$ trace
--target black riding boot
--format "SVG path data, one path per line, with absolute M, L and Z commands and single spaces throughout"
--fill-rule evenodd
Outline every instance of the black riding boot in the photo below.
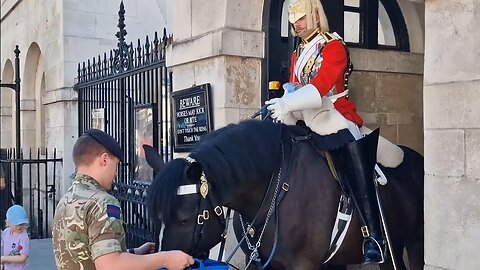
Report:
M 359 212 L 362 224 L 363 225 L 361 229 L 364 240 L 362 249 L 364 256 L 364 264 L 376 264 L 384 262 L 384 247 L 385 245 L 381 231 L 381 227 L 379 211 L 375 190 L 374 167 L 376 163 L 376 156 L 379 133 L 379 128 L 365 137 L 350 143 L 339 149 L 330 152 L 339 178 L 345 190 L 351 194 Z

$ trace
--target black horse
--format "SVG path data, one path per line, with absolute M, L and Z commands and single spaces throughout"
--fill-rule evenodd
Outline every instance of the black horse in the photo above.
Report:
M 149 163 L 159 171 L 150 187 L 147 200 L 150 213 L 164 224 L 161 250 L 180 249 L 196 257 L 201 257 L 222 240 L 225 221 L 221 206 L 229 207 L 242 216 L 243 229 L 237 215 L 234 221 L 237 240 L 244 240 L 245 231 L 249 232 L 246 237 L 253 246 L 261 238 L 258 250 L 260 263 L 250 265 L 255 268 L 268 262 L 268 269 L 321 269 L 328 250 L 341 192 L 339 185 L 332 175 L 324 155 L 315 149 L 306 137 L 302 140 L 292 140 L 294 134 L 303 133 L 300 127 L 254 120 L 249 120 L 236 124 L 231 124 L 204 137 L 187 159 L 175 159 L 163 166 L 160 158 Z M 396 169 L 381 167 L 388 179 L 388 185 L 380 187 L 385 209 L 388 226 L 398 269 L 407 269 L 402 259 L 404 247 L 408 253 L 409 269 L 423 269 L 423 157 L 407 147 L 401 147 L 404 151 L 404 160 Z M 328 265 L 344 265 L 360 263 L 362 240 L 359 218 L 355 213 L 342 246 Z M 388 261 L 381 265 L 381 269 L 394 269 Z M 249 258 L 249 250 L 243 241 L 242 248 Z M 185 192 L 186 187 L 193 188 L 193 192 Z

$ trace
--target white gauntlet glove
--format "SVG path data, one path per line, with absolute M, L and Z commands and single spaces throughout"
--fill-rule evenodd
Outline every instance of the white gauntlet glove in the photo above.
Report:
M 296 111 L 313 109 L 320 108 L 322 104 L 322 100 L 320 94 L 316 88 L 316 87 L 311 84 L 307 84 L 292 93 L 286 94 L 281 97 L 266 101 L 265 104 L 270 105 L 266 108 L 272 112 L 271 117 L 275 120 L 283 122 L 285 118 L 288 113 Z

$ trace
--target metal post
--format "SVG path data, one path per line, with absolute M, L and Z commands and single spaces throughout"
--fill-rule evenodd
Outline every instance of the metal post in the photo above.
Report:
M 23 188 L 23 183 L 21 175 L 21 165 L 20 161 L 21 157 L 21 149 L 20 118 L 20 66 L 20 62 L 19 57 L 20 51 L 18 45 L 16 45 L 16 49 L 14 50 L 15 56 L 15 84 L 7 83 L 0 83 L 0 87 L 7 87 L 12 89 L 15 91 L 16 105 L 16 132 L 17 136 L 16 141 L 16 154 L 15 159 L 17 160 L 15 168 L 14 176 L 16 181 L 15 188 L 15 202 L 18 204 L 23 204 L 22 192 Z
M 17 161 L 16 166 L 16 178 L 17 182 L 15 186 L 15 200 L 17 204 L 23 205 L 23 181 L 21 173 L 21 166 L 20 162 L 21 156 L 21 145 L 20 110 L 21 112 L 20 105 L 20 63 L 19 56 L 20 52 L 18 44 L 16 45 L 16 49 L 14 51 L 16 57 L 15 60 L 15 79 L 16 117 L 16 131 L 17 135 L 16 142 L 16 157 Z

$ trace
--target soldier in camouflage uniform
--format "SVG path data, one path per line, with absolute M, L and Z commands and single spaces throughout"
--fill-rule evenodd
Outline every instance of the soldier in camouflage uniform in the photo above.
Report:
M 153 243 L 148 243 L 138 248 L 126 250 L 122 215 L 119 201 L 107 192 L 111 187 L 116 174 L 118 163 L 122 160 L 123 154 L 119 145 L 112 137 L 100 130 L 91 129 L 86 131 L 77 141 L 73 150 L 73 158 L 78 171 L 72 185 L 56 207 L 52 236 L 57 269 L 67 270 L 80 269 L 84 270 L 97 269 L 156 269 L 164 267 L 170 270 L 177 269 L 183 269 L 194 263 L 192 257 L 180 251 L 172 251 L 150 254 L 153 250 Z

